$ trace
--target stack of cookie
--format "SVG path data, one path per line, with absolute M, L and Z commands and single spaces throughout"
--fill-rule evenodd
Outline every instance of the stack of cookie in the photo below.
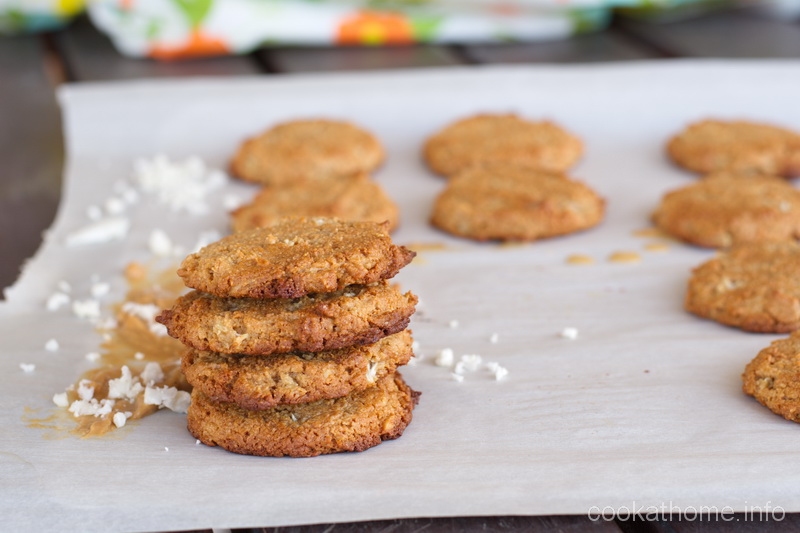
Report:
M 188 418 L 189 431 L 203 443 L 238 453 L 269 456 L 309 456 L 346 451 L 359 451 L 400 436 L 409 422 L 417 396 L 395 370 L 412 358 L 411 336 L 406 327 L 418 301 L 412 293 L 403 293 L 386 281 L 412 260 L 414 253 L 391 242 L 384 225 L 367 222 L 345 222 L 327 219 L 289 219 L 267 228 L 245 231 L 222 239 L 185 259 L 178 273 L 193 290 L 157 318 L 168 330 L 188 347 L 182 368 L 193 389 Z

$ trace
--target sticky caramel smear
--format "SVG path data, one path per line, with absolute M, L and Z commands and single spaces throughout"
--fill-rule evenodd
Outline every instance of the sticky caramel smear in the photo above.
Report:
M 419 253 L 422 252 L 439 251 L 443 251 L 447 249 L 447 245 L 443 243 L 439 242 L 416 242 L 412 243 L 405 244 L 406 248 L 407 248 Z
M 610 262 L 621 263 L 637 263 L 641 261 L 641 257 L 638 253 L 634 252 L 626 251 L 618 251 L 611 254 L 608 259 Z
M 580 254 L 574 254 L 567 257 L 566 262 L 573 265 L 585 265 L 594 264 L 595 260 L 591 256 Z
M 656 227 L 651 227 L 633 231 L 632 235 L 636 237 L 649 238 L 659 238 L 670 239 L 671 237 L 660 229 Z
M 671 248 L 668 244 L 660 242 L 653 242 L 645 244 L 644 248 L 648 251 L 655 252 L 665 252 Z
M 146 311 L 171 307 L 175 300 L 185 289 L 174 268 L 152 273 L 149 268 L 138 263 L 132 263 L 124 270 L 129 289 L 126 299 L 113 307 L 117 325 L 111 329 L 101 331 L 105 340 L 100 347 L 100 366 L 84 373 L 66 392 L 68 405 L 80 399 L 80 392 L 93 389 L 91 397 L 101 403 L 109 398 L 109 382 L 122 376 L 124 367 L 129 368 L 133 385 L 138 381 L 143 389 L 131 398 L 115 398 L 109 412 L 100 416 L 90 415 L 75 416 L 66 409 L 46 418 L 27 417 L 28 426 L 52 429 L 64 429 L 64 414 L 76 423 L 69 433 L 84 437 L 103 435 L 116 428 L 113 420 L 115 413 L 123 413 L 127 421 L 140 419 L 157 411 L 158 406 L 145 404 L 145 385 L 140 377 L 148 363 L 159 363 L 164 378 L 150 384 L 153 388 L 174 387 L 182 391 L 191 390 L 180 371 L 180 360 L 185 348 L 180 342 L 166 335 L 166 329 L 161 325 L 151 321 Z

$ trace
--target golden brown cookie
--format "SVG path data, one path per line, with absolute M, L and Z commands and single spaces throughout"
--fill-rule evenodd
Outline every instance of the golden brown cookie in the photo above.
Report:
M 692 244 L 708 247 L 727 247 L 737 243 L 791 240 L 800 237 L 800 192 L 782 178 L 766 176 L 755 176 L 745 179 L 731 173 L 718 173 L 707 177 L 701 181 L 666 194 L 652 219 L 659 228 L 667 233 Z
M 250 230 L 228 236 L 187 257 L 182 263 L 178 273 L 189 287 L 222 297 L 279 298 L 297 298 L 311 293 L 336 291 L 353 284 L 368 284 L 392 277 L 413 259 L 415 252 L 393 244 L 384 225 L 371 222 L 350 222 L 319 218 L 285 220 L 269 227 Z
M 279 185 L 307 180 L 311 181 L 332 176 L 341 176 L 372 171 L 380 165 L 384 158 L 384 151 L 379 141 L 371 134 L 350 123 L 331 120 L 298 120 L 277 125 L 258 136 L 245 141 L 233 158 L 231 164 L 231 173 L 244 180 L 271 185 Z
M 571 180 L 562 175 L 549 174 L 528 168 L 507 164 L 494 164 L 489 166 L 475 167 L 466 170 L 449 180 L 446 188 L 435 201 L 431 222 L 436 226 L 452 234 L 479 240 L 534 240 L 576 232 L 596 225 L 602 220 L 604 213 L 604 201 L 586 185 Z
M 338 350 L 315 353 L 308 352 L 266 356 L 248 356 L 189 350 L 182 359 L 182 368 L 188 382 L 195 388 L 215 402 L 234 403 L 245 409 L 257 410 L 270 408 L 280 404 L 305 403 L 322 399 L 337 398 L 371 387 L 385 376 L 394 373 L 397 367 L 406 364 L 413 354 L 411 348 L 412 340 L 410 330 L 405 330 L 368 345 L 343 348 Z
M 683 131 L 675 136 L 668 142 L 667 151 L 674 162 L 692 171 L 705 174 L 720 171 L 727 171 L 737 174 L 767 174 L 788 177 L 800 174 L 800 135 L 785 129 L 765 124 L 741 121 L 704 120 L 690 125 Z
M 755 243 L 738 245 L 694 269 L 688 285 L 685 308 L 694 314 L 749 331 L 782 333 L 800 329 L 800 245 L 794 242 L 776 242 L 772 243 Z
M 423 148 L 424 158 L 433 171 L 444 176 L 452 176 L 472 166 L 502 162 L 525 166 L 548 172 L 563 173 L 575 164 L 583 152 L 583 142 L 550 121 L 537 122 L 529 121 L 512 114 L 481 114 L 460 120 L 448 126 L 428 139 Z
M 754 397 L 763 405 L 790 421 L 800 422 L 800 332 L 794 332 L 788 338 L 775 341 L 768 347 L 762 350 L 747 366 L 743 375 L 743 389 L 745 393 Z
M 234 404 L 214 402 L 196 389 L 192 392 L 192 401 L 187 414 L 189 432 L 202 442 L 210 446 L 219 446 L 231 452 L 250 455 L 308 457 L 323 454 L 351 451 L 362 451 L 388 440 L 398 438 L 411 420 L 418 395 L 407 386 L 398 373 L 384 377 L 374 386 L 341 398 L 321 400 L 309 403 L 277 406 L 266 410 L 246 410 Z
M 369 286 L 354 286 L 332 293 L 318 293 L 295 299 L 266 299 L 218 298 L 195 290 L 178 299 L 173 308 L 162 312 L 156 319 L 166 326 L 170 334 L 186 345 L 199 350 L 233 354 L 264 355 L 297 351 L 315 352 L 371 343 L 406 328 L 418 299 L 411 293 L 402 294 L 399 289 L 383 281 Z
M 256 228 L 269 226 L 288 216 L 323 217 L 357 221 L 388 222 L 388 231 L 396 229 L 399 219 L 399 210 L 382 188 L 365 174 L 356 174 L 349 176 L 322 179 L 315 182 L 300 182 L 279 186 L 264 187 L 250 204 L 240 207 L 232 213 L 232 226 L 234 231 L 238 232 Z

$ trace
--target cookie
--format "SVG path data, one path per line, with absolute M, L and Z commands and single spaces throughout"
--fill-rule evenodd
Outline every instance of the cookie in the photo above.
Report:
M 667 153 L 675 163 L 689 170 L 703 174 L 721 171 L 727 171 L 737 174 L 767 174 L 788 177 L 800 174 L 800 135 L 791 131 L 770 125 L 743 121 L 704 120 L 690 125 L 683 131 L 669 140 L 667 147 Z
M 528 241 L 572 233 L 595 226 L 602 220 L 604 213 L 604 200 L 586 185 L 571 180 L 562 175 L 556 175 L 509 164 L 495 164 L 468 169 L 450 179 L 445 189 L 435 201 L 431 221 L 433 225 L 452 234 L 479 240 L 515 240 Z
M 232 226 L 234 231 L 238 232 L 256 228 L 269 226 L 288 216 L 323 217 L 357 221 L 388 222 L 387 230 L 391 231 L 397 227 L 399 219 L 399 210 L 382 188 L 365 174 L 355 174 L 350 176 L 324 179 L 314 182 L 299 182 L 280 186 L 263 188 L 250 204 L 241 207 L 232 213 Z
M 560 173 L 572 167 L 582 155 L 583 146 L 581 141 L 557 125 L 549 121 L 535 122 L 523 119 L 513 114 L 481 114 L 460 120 L 448 126 L 427 140 L 423 149 L 424 158 L 433 171 L 444 176 L 451 176 L 472 166 L 496 163 L 511 163 L 549 172 Z
M 800 192 L 782 178 L 766 176 L 754 176 L 744 180 L 732 173 L 717 173 L 689 186 L 667 193 L 653 216 L 654 223 L 665 232 L 686 242 L 705 247 L 727 247 L 738 243 L 789 240 L 800 237 Z
M 285 220 L 269 227 L 250 230 L 228 236 L 186 257 L 177 273 L 188 287 L 222 297 L 276 298 L 298 298 L 310 293 L 338 291 L 351 284 L 368 284 L 392 277 L 413 259 L 415 253 L 403 247 L 394 245 L 386 231 L 385 225 L 369 222 L 350 222 L 319 218 Z
M 306 403 L 322 399 L 337 398 L 371 387 L 385 376 L 394 373 L 397 367 L 406 364 L 412 356 L 412 338 L 409 330 L 405 330 L 369 345 L 344 348 L 338 350 L 315 353 L 297 353 L 267 356 L 253 356 L 225 354 L 188 350 L 182 361 L 182 369 L 188 382 L 195 388 L 215 402 L 234 403 L 245 409 L 257 410 L 270 408 L 280 404 Z
M 178 299 L 172 309 L 163 311 L 156 319 L 166 326 L 170 335 L 196 350 L 235 354 L 264 355 L 297 351 L 315 352 L 371 343 L 406 328 L 418 299 L 411 293 L 402 294 L 399 289 L 383 281 L 369 286 L 354 286 L 332 293 L 318 293 L 295 299 L 264 299 L 218 298 L 195 290 Z
M 694 314 L 749 331 L 782 333 L 797 330 L 800 326 L 800 247 L 795 241 L 739 245 L 694 269 L 688 287 L 685 303 L 685 308 Z
M 244 142 L 231 161 L 230 168 L 233 175 L 247 181 L 271 185 L 280 185 L 301 181 L 315 181 L 322 178 L 341 176 L 372 171 L 380 165 L 384 158 L 384 150 L 379 141 L 371 134 L 350 123 L 331 120 L 298 120 L 277 125 L 258 136 Z
M 775 341 L 768 347 L 764 349 L 747 365 L 743 375 L 743 391 L 757 400 L 772 411 L 791 421 L 800 422 L 800 332 L 795 332 L 788 338 Z
M 407 386 L 398 373 L 384 377 L 374 386 L 341 398 L 291 405 L 281 405 L 265 410 L 246 410 L 234 404 L 214 402 L 196 389 L 192 392 L 192 401 L 187 415 L 189 432 L 206 445 L 220 447 L 231 452 L 250 455 L 307 457 L 347 451 L 362 451 L 379 444 L 383 441 L 398 438 L 411 420 L 418 395 Z

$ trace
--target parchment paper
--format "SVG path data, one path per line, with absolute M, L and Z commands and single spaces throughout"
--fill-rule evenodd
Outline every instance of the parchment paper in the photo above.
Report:
M 54 228 L 0 308 L 0 385 L 4 398 L 0 422 L 0 513 L 3 529 L 107 531 L 242 527 L 422 516 L 586 513 L 594 506 L 672 506 L 672 510 L 713 506 L 741 510 L 769 504 L 800 512 L 800 463 L 796 444 L 800 429 L 742 394 L 740 375 L 746 363 L 778 336 L 749 334 L 691 316 L 681 309 L 688 271 L 714 253 L 674 243 L 665 254 L 644 250 L 647 240 L 631 233 L 648 226 L 648 217 L 664 192 L 693 182 L 693 176 L 669 165 L 662 152 L 665 139 L 692 120 L 709 116 L 759 119 L 800 129 L 800 64 L 792 62 L 678 62 L 594 66 L 473 68 L 347 75 L 66 86 L 61 92 L 69 154 L 63 200 Z M 423 301 L 412 325 L 424 359 L 403 371 L 407 381 L 424 394 L 404 437 L 359 454 L 341 454 L 301 460 L 246 457 L 196 444 L 185 428 L 185 416 L 163 411 L 105 437 L 85 440 L 28 426 L 31 419 L 56 412 L 50 398 L 90 367 L 83 354 L 97 349 L 101 339 L 91 326 L 66 312 L 46 313 L 43 304 L 60 279 L 69 281 L 78 295 L 87 293 L 92 273 L 113 284 L 103 308 L 123 298 L 122 267 L 132 260 L 148 261 L 147 236 L 157 227 L 188 248 L 205 229 L 227 230 L 223 194 L 251 195 L 254 188 L 233 182 L 212 200 L 208 217 L 169 213 L 147 198 L 129 211 L 134 229 L 125 241 L 75 248 L 64 247 L 64 236 L 86 222 L 85 209 L 113 195 L 113 183 L 130 177 L 133 158 L 163 153 L 175 159 L 194 154 L 221 168 L 241 140 L 280 120 L 313 116 L 348 118 L 375 132 L 387 146 L 390 159 L 375 177 L 401 205 L 403 221 L 396 242 L 444 244 L 445 250 L 427 251 L 396 278 Z M 608 201 L 608 217 L 600 227 L 577 235 L 520 246 L 483 245 L 449 237 L 427 226 L 430 206 L 445 182 L 429 173 L 418 158 L 421 140 L 451 120 L 480 111 L 515 111 L 532 118 L 552 118 L 584 139 L 588 152 L 573 174 L 598 190 Z M 432 362 L 436 351 L 449 346 L 458 356 L 475 352 L 508 368 L 508 378 L 498 382 L 487 372 L 468 373 L 461 384 Z M 623 250 L 641 253 L 639 265 L 607 262 L 608 254 Z M 595 265 L 567 265 L 565 257 L 577 253 L 594 256 Z M 580 330 L 572 341 L 558 335 L 567 326 Z M 56 353 L 43 349 L 50 337 L 61 343 Z M 24 374 L 19 363 L 36 363 L 36 371 Z

